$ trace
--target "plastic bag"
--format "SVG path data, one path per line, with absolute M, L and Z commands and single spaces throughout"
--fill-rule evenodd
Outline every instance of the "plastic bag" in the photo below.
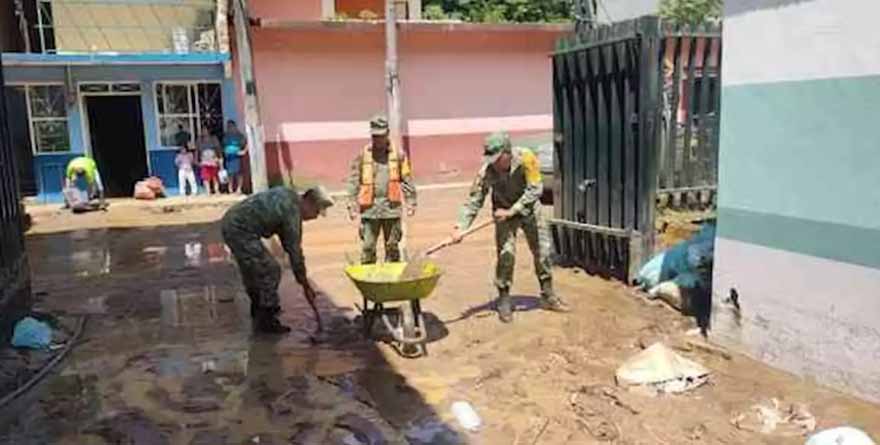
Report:
M 637 277 L 638 284 L 648 289 L 652 288 L 660 283 L 674 279 L 683 274 L 694 274 L 682 281 L 693 284 L 693 278 L 702 279 L 698 271 L 712 265 L 714 253 L 715 224 L 706 224 L 694 237 L 681 242 L 666 250 L 657 254 L 641 268 Z
M 220 184 L 227 184 L 229 179 L 227 170 L 224 168 L 225 169 L 220 169 L 218 173 L 218 180 Z
M 11 343 L 13 347 L 35 349 L 47 349 L 51 343 L 52 333 L 51 327 L 46 323 L 31 317 L 26 317 L 19 321 L 14 327 L 13 336 Z
M 860 430 L 852 427 L 840 427 L 819 432 L 809 438 L 805 445 L 875 445 L 875 443 L 867 434 Z

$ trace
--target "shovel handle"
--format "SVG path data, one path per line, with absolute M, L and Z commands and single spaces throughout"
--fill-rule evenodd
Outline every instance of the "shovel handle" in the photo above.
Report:
M 495 220 L 491 218 L 478 224 L 474 225 L 468 229 L 461 233 L 462 239 L 484 228 L 494 224 Z M 432 254 L 438 251 L 455 243 L 452 239 L 447 239 L 431 247 L 424 252 L 425 256 Z

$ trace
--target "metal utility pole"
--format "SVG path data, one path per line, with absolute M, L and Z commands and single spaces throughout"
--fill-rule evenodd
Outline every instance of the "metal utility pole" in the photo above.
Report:
M 268 186 L 263 128 L 260 117 L 256 83 L 254 74 L 250 30 L 250 22 L 248 14 L 247 0 L 232 0 L 233 6 L 234 28 L 241 86 L 244 96 L 244 107 L 246 135 L 248 143 L 252 189 L 254 193 L 266 190 Z

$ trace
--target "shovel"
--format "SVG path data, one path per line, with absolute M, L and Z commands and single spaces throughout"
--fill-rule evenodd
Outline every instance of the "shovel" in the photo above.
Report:
M 425 264 L 426 258 L 440 250 L 458 243 L 450 237 L 430 247 L 424 251 L 416 253 L 411 260 L 406 265 L 400 276 L 401 280 L 417 278 L 421 275 Z M 461 233 L 462 239 L 484 228 L 494 224 L 495 220 L 491 218 L 473 226 Z

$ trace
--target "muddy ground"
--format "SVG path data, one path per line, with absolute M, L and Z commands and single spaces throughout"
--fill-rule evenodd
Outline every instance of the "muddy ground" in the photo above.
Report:
M 513 325 L 500 325 L 490 306 L 494 251 L 491 230 L 479 233 L 461 245 L 444 251 L 437 260 L 445 272 L 434 294 L 422 304 L 430 324 L 429 356 L 415 360 L 400 358 L 389 345 L 361 339 L 356 308 L 362 298 L 342 273 L 346 254 L 356 255 L 356 228 L 337 207 L 324 220 L 306 224 L 305 250 L 311 276 L 321 293 L 320 307 L 332 339 L 315 347 L 308 338 L 314 324 L 299 288 L 288 271 L 281 286 L 283 319 L 295 328 L 291 335 L 275 340 L 251 335 L 247 303 L 214 223 L 224 209 L 223 205 L 176 210 L 131 207 L 93 215 L 37 214 L 28 242 L 38 309 L 66 315 L 89 314 L 84 337 L 58 371 L 26 399 L 2 409 L 4 419 L 17 419 L 0 434 L 0 444 L 355 444 L 360 443 L 467 444 L 803 444 L 804 439 L 741 431 L 730 424 L 731 415 L 769 397 L 807 404 L 821 428 L 852 424 L 880 438 L 880 409 L 735 354 L 728 358 L 687 346 L 693 322 L 662 306 L 649 305 L 621 285 L 571 270 L 556 270 L 557 291 L 573 305 L 573 313 L 565 315 L 537 311 L 537 288 L 526 246 L 521 241 L 515 288 L 518 311 Z M 615 388 L 614 371 L 622 362 L 655 341 L 663 341 L 712 370 L 710 383 L 684 395 L 652 397 Z M 448 233 L 466 189 L 422 192 L 420 213 L 409 224 L 411 250 L 431 245 Z M 479 432 L 462 432 L 450 411 L 452 402 L 469 401 L 484 422 Z

